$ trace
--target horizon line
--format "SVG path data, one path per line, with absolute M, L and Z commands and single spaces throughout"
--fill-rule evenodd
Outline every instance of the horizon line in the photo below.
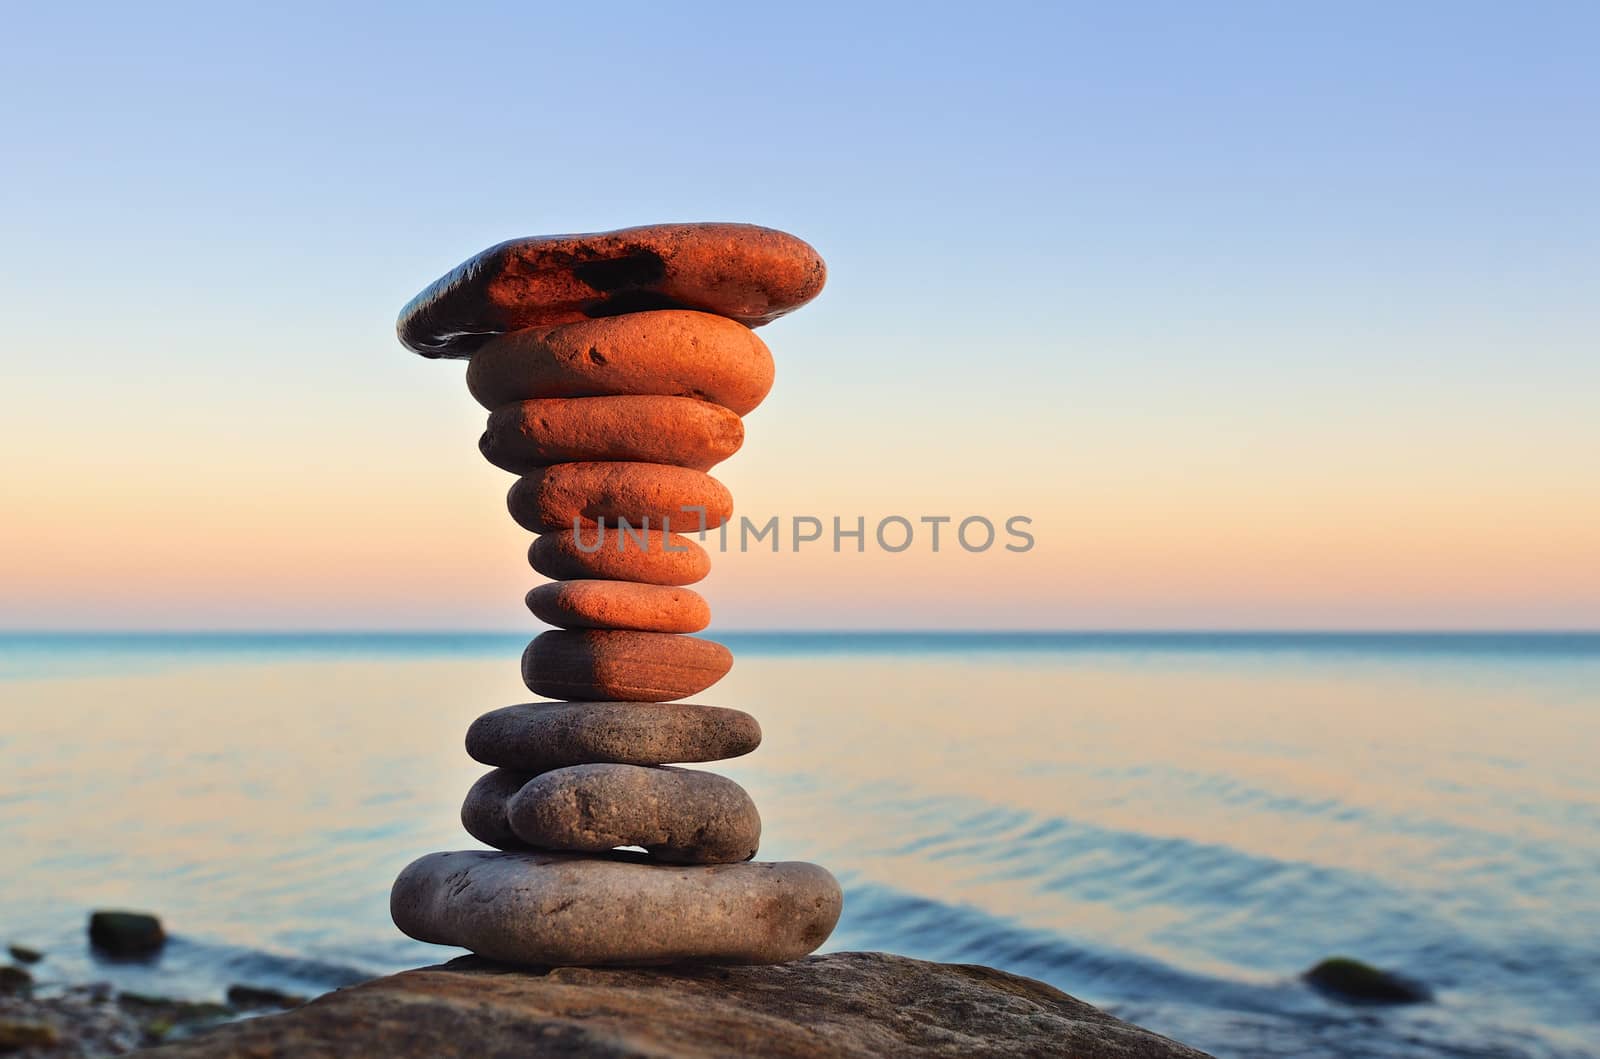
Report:
M 1021 636 L 1079 635 L 1094 636 L 1412 636 L 1600 635 L 1600 627 L 1496 626 L 1458 628 L 1412 627 L 1119 627 L 984 628 L 832 627 L 807 626 L 707 629 L 691 635 L 835 635 L 878 636 L 882 635 Z M 301 636 L 509 636 L 537 635 L 546 631 L 559 631 L 554 627 L 531 629 L 455 628 L 316 627 L 201 628 L 142 628 L 0 627 L 0 636 L 146 636 L 150 637 Z

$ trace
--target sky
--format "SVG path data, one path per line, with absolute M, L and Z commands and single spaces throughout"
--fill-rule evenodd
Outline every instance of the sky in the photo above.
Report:
M 716 471 L 747 518 L 866 520 L 869 545 L 719 553 L 702 589 L 719 628 L 1600 628 L 1600 9 L 1590 4 L 1346 4 L 731 5 L 13 5 L 0 46 L 0 628 L 533 628 L 521 595 L 537 581 L 502 498 L 511 480 L 475 452 L 485 413 L 466 394 L 461 363 L 423 360 L 397 346 L 393 318 L 410 295 L 477 249 L 516 236 L 685 220 L 740 220 L 791 230 L 822 251 L 830 283 L 813 305 L 761 331 L 778 362 L 774 393 L 747 420 L 746 448 Z M 989 518 L 1001 531 L 990 550 L 931 549 L 921 518 Z M 920 530 L 905 552 L 877 549 L 871 528 L 895 514 Z M 1025 516 L 1034 547 L 1008 553 L 1003 523 Z

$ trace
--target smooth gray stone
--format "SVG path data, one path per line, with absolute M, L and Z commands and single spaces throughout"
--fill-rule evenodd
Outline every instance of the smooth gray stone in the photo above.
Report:
M 465 797 L 460 814 L 462 825 L 471 836 L 488 845 L 503 850 L 520 850 L 529 848 L 529 844 L 518 837 L 508 825 L 506 810 L 508 801 L 525 784 L 535 776 L 531 773 L 500 768 L 487 773 L 474 783 Z
M 749 862 L 738 864 L 679 866 L 651 862 L 644 855 L 474 851 L 430 853 L 409 865 L 396 880 L 391 895 L 391 915 L 400 930 L 419 941 L 463 947 L 501 962 L 535 966 L 648 964 L 690 961 L 755 964 L 787 962 L 811 952 L 828 938 L 843 906 L 839 885 L 824 868 L 804 862 Z
M 623 846 L 642 846 L 657 860 L 676 863 L 733 863 L 753 859 L 759 845 L 761 822 L 756 806 L 739 783 L 706 771 L 621 764 L 588 764 L 544 772 L 510 794 L 500 815 L 513 837 L 534 848 L 597 853 Z
M 533 773 L 588 763 L 617 763 L 651 765 L 721 760 L 749 753 L 759 745 L 762 731 L 753 716 L 735 709 L 689 703 L 585 702 L 530 702 L 493 710 L 474 721 L 466 735 L 467 754 L 482 763 Z

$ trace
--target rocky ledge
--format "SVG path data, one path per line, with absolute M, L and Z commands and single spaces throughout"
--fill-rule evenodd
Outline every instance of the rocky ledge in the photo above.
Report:
M 1043 983 L 980 966 L 939 964 L 879 953 L 832 953 L 777 966 L 624 969 L 562 968 L 542 973 L 514 970 L 469 957 L 372 981 L 324 997 L 294 1011 L 234 1023 L 148 1054 L 171 1057 L 328 1057 L 358 1055 L 465 1057 L 516 1055 L 622 1057 L 871 1057 L 893 1055 L 970 1057 L 1071 1056 L 1087 1059 L 1175 1059 L 1205 1054 L 1118 1020 Z

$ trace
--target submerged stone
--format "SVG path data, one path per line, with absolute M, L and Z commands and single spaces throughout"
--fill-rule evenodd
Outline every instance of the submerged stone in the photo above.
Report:
M 110 955 L 120 957 L 139 957 L 151 955 L 160 950 L 166 941 L 166 935 L 160 921 L 156 916 L 141 912 L 103 910 L 92 912 L 88 927 L 89 938 L 94 947 Z
M 1355 959 L 1341 956 L 1324 959 L 1304 974 L 1305 980 L 1315 988 L 1343 999 L 1379 1003 L 1416 1003 L 1431 1000 L 1431 994 L 1426 987 L 1394 973 L 1382 970 Z

